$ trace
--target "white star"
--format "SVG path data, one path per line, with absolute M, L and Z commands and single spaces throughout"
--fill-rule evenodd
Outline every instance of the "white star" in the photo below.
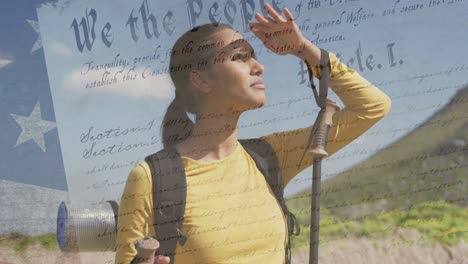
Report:
M 12 63 L 12 61 L 7 59 L 0 59 L 0 69 L 11 63 Z
M 42 152 L 46 152 L 44 134 L 49 131 L 56 127 L 56 123 L 51 121 L 43 120 L 41 114 L 39 101 L 38 101 L 29 117 L 12 114 L 11 115 L 21 127 L 22 131 L 15 145 L 15 147 L 31 139 L 44 151 Z
M 42 40 L 39 29 L 39 25 L 38 21 L 28 20 L 27 21 L 34 30 L 38 35 L 38 36 L 31 50 L 31 53 L 41 48 L 42 48 Z

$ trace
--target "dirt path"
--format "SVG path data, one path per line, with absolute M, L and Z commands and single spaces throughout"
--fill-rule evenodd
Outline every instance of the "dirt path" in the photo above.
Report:
M 350 238 L 330 241 L 321 246 L 319 252 L 319 264 L 346 264 L 350 263 L 363 264 L 398 264 L 402 263 L 415 264 L 468 264 L 468 243 L 463 241 L 456 245 L 451 247 L 445 247 L 438 245 L 430 247 L 421 245 L 425 241 L 417 232 L 405 230 L 402 230 L 396 235 L 384 240 L 374 241 L 362 238 Z M 46 250 L 37 245 L 29 247 L 23 254 L 19 254 L 15 253 L 14 246 L 11 242 L 2 242 L 0 245 L 0 264 L 40 264 L 44 263 L 51 264 L 110 264 L 114 262 L 114 252 L 98 253 L 62 254 L 57 250 Z M 292 264 L 308 264 L 308 248 L 293 254 Z
M 13 246 L 2 244 L 0 247 L 0 264 L 72 264 L 110 264 L 114 263 L 114 252 L 108 252 L 102 253 L 98 252 L 72 253 L 62 254 L 58 249 L 48 250 L 42 248 L 38 245 L 31 246 L 22 254 L 16 253 Z
M 396 234 L 384 240 L 373 241 L 366 238 L 350 238 L 331 241 L 320 247 L 319 252 L 319 264 L 341 264 L 345 263 L 368 264 L 399 264 L 403 263 L 408 264 L 468 264 L 468 243 L 464 240 L 454 246 L 448 247 L 437 244 L 434 246 L 424 246 L 425 240 L 417 231 L 411 230 L 399 230 Z M 308 247 L 302 251 L 293 253 L 292 264 L 309 264 L 309 249 Z

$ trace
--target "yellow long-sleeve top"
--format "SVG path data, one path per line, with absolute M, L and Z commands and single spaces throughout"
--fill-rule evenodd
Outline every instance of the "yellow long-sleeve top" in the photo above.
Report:
M 175 255 L 175 264 L 228 263 L 284 264 L 285 248 L 287 241 L 287 231 L 286 222 L 280 206 L 264 177 L 257 168 L 254 161 L 238 141 L 235 151 L 228 156 L 220 160 L 205 162 L 195 160 L 182 156 L 187 182 L 187 195 L 185 213 L 181 231 L 189 238 L 183 247 L 177 244 Z M 335 54 L 330 52 L 331 72 L 329 86 L 346 106 L 333 116 L 333 123 L 327 139 L 327 152 L 331 155 L 361 135 L 389 112 L 391 104 L 389 97 L 363 78 L 355 71 L 339 61 Z M 143 161 L 135 166 L 128 176 L 120 204 L 118 223 L 116 263 L 129 263 L 136 254 L 134 244 L 137 239 L 147 236 L 155 237 L 153 222 L 152 180 L 148 164 Z M 299 163 L 312 128 L 311 125 L 304 128 L 270 134 L 261 137 L 271 144 L 280 164 L 284 186 L 301 171 L 313 164 L 310 155 L 305 155 L 299 167 Z M 319 67 L 313 67 L 314 76 L 320 76 Z

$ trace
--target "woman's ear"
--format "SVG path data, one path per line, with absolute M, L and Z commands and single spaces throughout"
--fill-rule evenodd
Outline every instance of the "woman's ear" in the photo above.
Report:
M 196 92 L 199 93 L 206 94 L 210 92 L 212 88 L 209 84 L 209 78 L 207 78 L 207 74 L 204 72 L 196 70 L 192 70 L 189 74 L 189 78 L 195 93 Z

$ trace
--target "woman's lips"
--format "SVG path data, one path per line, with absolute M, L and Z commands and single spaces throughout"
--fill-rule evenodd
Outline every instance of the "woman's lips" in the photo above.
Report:
M 265 89 L 265 87 L 263 81 L 257 81 L 252 84 L 250 85 L 253 86 L 254 88 Z

